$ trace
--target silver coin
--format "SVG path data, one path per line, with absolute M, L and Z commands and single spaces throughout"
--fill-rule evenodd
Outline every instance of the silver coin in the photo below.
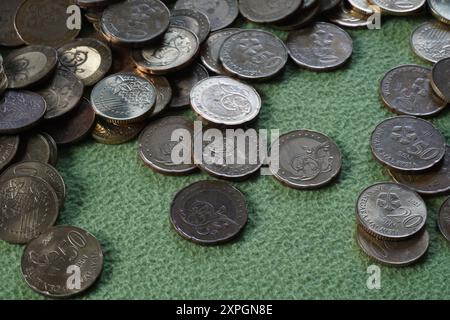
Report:
M 171 13 L 170 22 L 172 26 L 185 28 L 193 32 L 197 36 L 199 43 L 203 43 L 209 35 L 211 29 L 209 19 L 203 12 L 187 9 L 181 9 L 179 10 L 175 10 Z
M 371 23 L 367 16 L 362 15 L 347 7 L 343 1 L 336 10 L 325 13 L 328 18 L 331 22 L 335 23 L 340 26 L 344 27 L 353 28 L 359 28 L 368 27 Z
M 170 103 L 172 99 L 172 89 L 168 79 L 162 76 L 153 76 L 139 72 L 136 68 L 136 72 L 143 77 L 149 81 L 153 84 L 157 92 L 156 102 L 153 110 L 149 116 L 151 118 L 158 116 L 161 113 L 166 110 Z
M 169 107 L 173 109 L 183 108 L 189 105 L 190 98 L 190 94 L 193 87 L 200 81 L 209 77 L 207 70 L 200 64 L 197 63 L 186 69 L 181 72 L 174 74 L 168 77 L 172 90 L 172 98 Z
M 309 23 L 321 12 L 321 8 L 319 0 L 304 0 L 303 4 L 300 10 L 296 13 L 292 17 L 285 21 L 285 20 L 277 23 L 273 23 L 272 26 L 277 29 L 286 31 L 290 31 L 299 29 L 305 26 Z
M 438 61 L 433 67 L 431 75 L 431 84 L 434 91 L 439 97 L 448 103 L 450 103 L 450 84 L 449 80 L 450 68 L 450 57 Z
M 446 0 L 428 0 L 428 4 L 433 15 L 440 21 L 446 24 L 450 24 L 450 5 L 448 1 Z
M 419 11 L 425 4 L 426 0 L 408 0 L 404 1 L 394 0 L 370 0 L 373 4 L 379 7 L 382 13 L 393 15 L 407 15 Z
M 247 19 L 253 22 L 260 23 L 273 23 L 285 19 L 292 14 L 293 14 L 301 7 L 303 0 L 285 0 L 281 1 L 265 0 L 239 0 L 239 9 L 242 15 Z
M 362 14 L 367 15 L 372 15 L 375 13 L 374 6 L 370 4 L 368 0 L 347 0 L 347 1 L 352 8 L 356 11 Z
M 426 22 L 417 27 L 412 33 L 410 41 L 413 51 L 421 58 L 432 63 L 435 63 L 444 58 L 450 57 L 450 29 L 439 23 Z

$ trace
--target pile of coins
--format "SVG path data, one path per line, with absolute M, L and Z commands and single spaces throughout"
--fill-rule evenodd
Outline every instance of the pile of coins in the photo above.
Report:
M 3 58 L 0 54 L 0 95 L 3 94 L 3 93 L 8 86 L 8 80 L 5 72 L 3 66 Z

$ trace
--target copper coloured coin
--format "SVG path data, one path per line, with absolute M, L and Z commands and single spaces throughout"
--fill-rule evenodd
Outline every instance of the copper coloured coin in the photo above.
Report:
M 438 224 L 440 231 L 445 238 L 446 240 L 450 242 L 450 198 L 447 198 L 440 208 L 439 214 L 438 217 Z
M 210 25 L 209 18 L 203 13 L 199 11 L 188 9 L 180 9 L 172 11 L 170 19 L 170 23 L 172 26 L 181 27 L 189 30 L 193 32 L 197 36 L 199 43 L 203 43 L 209 35 L 210 31 Z
M 19 46 L 24 44 L 23 40 L 20 38 L 14 26 L 14 19 L 17 11 L 22 1 L 20 0 L 2 0 L 0 3 L 0 11 L 2 14 L 0 20 L 0 45 L 5 46 L 12 47 Z
M 9 165 L 16 155 L 19 145 L 19 140 L 20 142 L 19 136 L 15 135 L 1 135 L 0 138 L 0 172 Z
M 239 9 L 242 15 L 247 19 L 253 22 L 260 23 L 271 23 L 286 19 L 288 17 L 293 14 L 302 6 L 303 0 L 286 0 L 282 1 L 262 0 L 239 0 Z
M 326 12 L 325 14 L 330 21 L 342 27 L 349 28 L 366 28 L 372 23 L 368 17 L 355 11 L 348 6 L 343 0 L 338 7 L 334 10 Z
M 207 70 L 200 64 L 197 63 L 186 69 L 181 72 L 168 76 L 168 79 L 172 88 L 172 99 L 169 105 L 170 109 L 176 109 L 185 107 L 189 106 L 190 100 L 190 95 L 191 91 L 196 84 L 201 81 L 209 77 Z
M 450 83 L 449 79 L 450 69 L 450 56 L 449 58 L 445 58 L 437 62 L 434 66 L 432 70 L 431 79 L 432 79 L 431 83 L 434 90 L 437 95 L 442 99 L 448 103 L 450 103 Z
M 141 122 L 122 124 L 120 125 L 108 122 L 97 117 L 94 128 L 91 134 L 92 138 L 97 142 L 102 144 L 115 145 L 126 143 L 136 138 L 145 126 L 145 122 Z

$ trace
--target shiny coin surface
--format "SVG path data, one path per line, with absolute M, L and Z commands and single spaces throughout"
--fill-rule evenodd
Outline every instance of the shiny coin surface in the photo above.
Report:
M 413 32 L 410 41 L 413 51 L 421 58 L 432 63 L 435 63 L 444 58 L 450 57 L 450 47 L 446 44 L 450 42 L 450 29 L 439 23 L 426 22 L 417 27 Z
M 377 160 L 391 169 L 411 173 L 417 173 L 425 171 L 432 168 L 440 163 L 444 156 L 446 149 L 445 137 L 429 122 L 422 119 L 409 116 L 399 116 L 392 118 L 386 119 L 376 127 L 371 136 L 370 143 L 373 155 Z
M 193 131 L 194 129 L 192 121 L 185 118 L 176 116 L 177 117 L 165 117 L 152 123 L 145 128 L 140 135 L 139 140 L 139 154 L 144 163 L 152 169 L 158 172 L 166 174 L 182 174 L 189 173 L 197 169 L 192 160 L 192 151 Z M 174 148 L 181 150 L 175 154 L 180 159 L 173 159 Z M 174 136 L 172 136 L 182 129 L 182 131 L 177 139 L 173 141 Z M 189 153 L 184 151 L 189 150 Z
M 184 9 L 191 9 L 202 12 L 209 18 L 210 23 L 211 31 L 216 31 L 225 28 L 234 22 L 234 21 L 238 16 L 239 13 L 238 2 L 237 0 L 178 0 L 175 5 L 175 10 Z
M 416 12 L 420 10 L 425 4 L 426 0 L 409 0 L 405 1 L 391 0 L 370 0 L 371 3 L 379 7 L 382 13 L 392 15 L 408 15 Z
M 288 53 L 285 44 L 276 36 L 269 32 L 258 30 L 243 30 L 228 37 L 224 42 L 220 50 L 220 60 L 225 70 L 229 73 L 240 78 L 249 80 L 266 79 L 271 78 L 278 74 L 286 65 L 288 58 Z
M 168 77 L 171 86 L 173 91 L 173 95 L 169 107 L 172 108 L 180 108 L 188 106 L 190 101 L 190 94 L 193 87 L 200 81 L 209 77 L 207 70 L 200 64 L 197 63 L 187 69 Z
M 380 183 L 369 187 L 362 192 L 357 200 L 356 211 L 357 220 L 359 224 L 366 232 L 379 239 L 395 241 L 405 240 L 413 236 L 421 230 L 425 225 L 427 218 L 427 210 L 426 205 L 422 198 L 415 192 L 403 185 L 392 183 Z
M 299 29 L 303 27 L 312 21 L 315 17 L 315 16 L 319 14 L 321 10 L 320 3 L 318 0 L 304 0 L 301 8 L 293 16 L 286 20 L 271 24 L 274 28 L 286 31 L 290 31 Z
M 113 42 L 133 46 L 142 46 L 150 44 L 162 36 L 166 31 L 169 26 L 169 19 L 170 13 L 165 4 L 158 0 L 127 0 L 107 7 L 103 13 L 101 20 L 101 27 L 106 36 Z
M 340 2 L 342 3 L 334 10 L 327 12 L 326 15 L 330 21 L 340 26 L 350 28 L 359 28 L 368 27 L 371 23 L 367 16 L 365 16 L 349 8 L 344 2 Z
M 85 291 L 94 284 L 101 274 L 104 260 L 101 246 L 98 240 L 90 233 L 82 229 L 70 226 L 57 226 L 49 229 L 40 236 L 29 243 L 24 250 L 21 261 L 21 271 L 23 278 L 29 287 L 38 293 L 51 298 L 66 298 L 71 297 Z M 79 273 L 80 280 L 79 287 L 73 280 L 73 274 Z
M 359 227 L 356 235 L 358 244 L 364 253 L 373 259 L 383 264 L 396 267 L 409 266 L 419 261 L 427 252 L 429 245 L 429 233 L 425 230 L 415 237 L 402 241 L 389 241 L 376 239 Z
M 91 134 L 92 138 L 99 143 L 103 144 L 116 145 L 125 143 L 130 141 L 136 138 L 145 126 L 145 122 L 129 123 L 122 125 L 111 123 L 105 121 L 100 118 L 97 118 L 94 129 Z
M 104 43 L 98 40 L 90 38 L 86 38 L 84 39 L 78 39 L 63 46 L 58 49 L 58 56 L 61 69 L 65 69 L 72 72 L 82 81 L 85 86 L 91 86 L 101 80 L 110 69 L 112 64 L 112 56 L 111 49 Z
M 171 86 L 169 82 L 166 77 L 160 76 L 152 76 L 138 72 L 139 75 L 145 78 L 153 84 L 156 90 L 157 94 L 155 106 L 153 110 L 149 115 L 149 119 L 157 116 L 167 109 L 172 99 L 172 90 Z
M 371 15 L 375 13 L 374 6 L 370 4 L 369 0 L 345 0 L 348 2 L 352 9 L 356 10 L 355 11 L 365 15 Z M 345 3 L 345 1 L 342 2 Z
M 287 44 L 290 56 L 299 66 L 318 71 L 323 71 L 336 69 L 346 63 L 351 57 L 353 49 L 353 43 L 351 38 L 346 31 L 332 24 L 323 22 L 318 22 L 306 28 L 290 32 L 288 37 Z
M 246 202 L 244 195 L 237 189 L 229 184 L 219 181 L 200 181 L 189 186 L 177 193 L 171 205 L 170 220 L 175 230 L 184 238 L 195 243 L 206 245 L 222 244 L 231 240 L 239 234 L 247 223 L 248 217 Z
M 186 29 L 178 27 L 170 27 L 165 34 L 162 42 L 153 46 L 140 49 L 133 50 L 132 54 L 132 58 L 137 66 L 137 68 L 144 72 L 157 75 L 161 75 L 180 70 L 191 64 L 193 60 L 199 51 L 199 44 L 197 36 L 192 32 Z
M 7 90 L 0 99 L 0 134 L 12 134 L 21 132 L 29 129 L 37 125 L 44 115 L 46 111 L 46 101 L 38 94 L 26 91 L 19 91 Z
M 404 65 L 395 68 L 386 73 L 381 82 L 380 89 L 380 95 L 385 105 L 394 112 L 401 115 L 407 115 L 423 117 L 431 116 L 436 114 L 443 110 L 448 104 L 434 94 L 430 81 L 431 69 L 417 65 Z
M 19 36 L 14 26 L 14 20 L 16 13 L 18 9 L 21 4 L 21 0 L 2 0 L 0 3 L 0 11 L 2 14 L 0 21 L 0 45 L 12 47 L 17 46 L 24 44 L 23 40 Z
M 319 0 L 320 5 L 321 9 L 321 12 L 327 12 L 333 10 L 338 7 L 342 0 Z
M 53 47 L 57 47 L 76 38 L 81 29 L 75 28 L 71 31 L 68 27 L 68 16 L 67 11 L 68 7 L 72 5 L 72 0 L 24 0 L 22 4 L 19 8 L 15 17 L 15 27 L 22 40 L 29 45 L 44 45 Z
M 220 76 L 206 79 L 198 83 L 192 90 L 190 96 L 191 106 L 198 115 L 209 122 L 222 125 L 237 126 L 254 120 L 259 114 L 261 107 L 261 99 L 257 91 L 250 86 L 228 77 Z
M 16 158 L 16 162 L 29 161 L 34 161 L 46 163 L 51 163 L 52 157 L 53 149 L 52 142 L 47 139 L 47 137 L 40 133 L 36 133 L 32 134 L 25 134 L 21 136 L 21 140 Z
M 0 184 L 0 203 L 2 203 L 2 209 L 0 212 L 0 239 L 15 244 L 23 244 L 28 242 L 39 235 L 44 232 L 55 223 L 59 212 L 59 204 L 57 196 L 54 190 L 48 183 L 41 179 L 34 177 L 28 176 L 26 177 L 15 177 Z
M 262 0 L 239 0 L 239 9 L 242 15 L 247 19 L 253 22 L 260 23 L 271 23 L 279 21 L 285 19 L 298 10 L 302 4 L 303 0 L 286 0 L 282 1 Z
M 7 135 L 4 135 L 0 136 L 0 172 L 9 165 L 16 155 L 19 145 L 19 140 L 20 142 L 19 136 Z
M 447 241 L 450 241 L 450 198 L 448 198 L 442 205 L 439 212 L 438 220 L 438 224 L 440 231 Z
M 91 100 L 92 106 L 95 112 L 106 120 L 112 122 L 120 123 L 137 122 L 147 117 L 153 110 L 156 100 L 156 90 L 152 83 L 145 79 L 132 73 L 119 73 L 110 76 L 99 82 L 94 88 L 91 94 Z
M 184 28 L 189 30 L 194 33 L 197 37 L 200 43 L 204 42 L 208 36 L 210 32 L 210 27 L 209 18 L 202 12 L 189 9 L 181 9 L 179 10 L 175 10 L 171 13 L 170 22 L 172 26 Z
M 281 135 L 277 141 L 279 152 L 278 162 L 271 160 L 270 169 L 276 179 L 280 181 L 287 186 L 298 189 L 313 189 L 322 187 L 332 182 L 339 175 L 342 165 L 342 155 L 340 149 L 333 140 L 321 133 L 309 130 L 297 130 Z M 273 144 L 271 151 L 273 157 L 275 157 L 274 152 L 277 152 Z
M 447 0 L 428 0 L 428 4 L 433 15 L 440 21 L 446 24 L 450 24 L 450 6 Z
M 20 88 L 24 88 L 40 82 L 48 78 L 54 71 L 57 65 L 57 53 L 55 49 L 45 46 L 28 46 L 23 48 L 12 51 L 5 59 L 4 64 L 4 68 L 9 84 L 9 88 L 19 89 Z
M 450 57 L 441 60 L 437 62 L 434 66 L 432 70 L 431 79 L 432 79 L 431 84 L 434 91 L 438 96 L 448 103 L 450 103 L 450 83 L 449 79 L 450 69 Z

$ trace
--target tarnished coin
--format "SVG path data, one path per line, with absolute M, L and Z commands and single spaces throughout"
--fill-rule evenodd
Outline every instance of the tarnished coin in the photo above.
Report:
M 19 8 L 15 17 L 15 27 L 22 40 L 29 45 L 44 45 L 54 47 L 58 47 L 76 38 L 80 31 L 80 28 L 75 28 L 69 29 L 67 9 L 72 5 L 72 0 L 24 0 Z
M 125 72 L 134 72 L 136 68 L 136 66 L 134 62 L 131 57 L 131 53 L 129 49 L 129 48 L 122 47 L 118 46 L 111 46 L 111 49 L 113 56 L 112 62 L 112 66 L 110 72 L 112 74 L 120 73 Z
M 45 132 L 41 132 L 40 134 L 46 139 L 49 145 L 50 149 L 50 158 L 48 162 L 50 164 L 53 166 L 56 166 L 58 159 L 58 147 L 55 140 L 54 140 L 52 136 Z
M 192 90 L 190 96 L 191 106 L 198 115 L 209 122 L 220 125 L 235 126 L 241 125 L 249 122 L 255 119 L 259 114 L 261 107 L 261 99 L 257 91 L 250 86 L 228 77 L 218 76 L 206 79 L 198 83 Z
M 301 7 L 303 0 L 286 0 L 282 1 L 262 0 L 239 0 L 239 9 L 242 15 L 247 19 L 253 22 L 260 23 L 271 23 L 279 21 L 285 19 L 297 11 Z
M 61 69 L 66 69 L 72 72 L 82 81 L 85 86 L 91 86 L 101 80 L 110 69 L 112 64 L 112 53 L 110 48 L 102 42 L 96 39 L 88 38 L 78 39 L 63 46 L 58 49 L 58 56 Z
M 200 64 L 196 63 L 189 68 L 168 77 L 171 86 L 173 91 L 172 99 L 169 106 L 171 108 L 180 108 L 188 106 L 190 101 L 190 94 L 193 87 L 200 81 L 209 77 L 207 70 Z
M 353 10 L 346 5 L 345 2 L 341 2 L 341 4 L 335 10 L 329 11 L 325 13 L 329 20 L 334 23 L 340 26 L 350 28 L 359 28 L 368 27 L 371 23 L 368 17 Z
M 166 77 L 160 76 L 153 76 L 139 72 L 136 68 L 136 72 L 141 76 L 145 78 L 153 84 L 156 90 L 157 94 L 155 106 L 153 110 L 149 116 L 149 118 L 153 118 L 157 116 L 167 109 L 172 99 L 172 90 L 171 86 L 169 82 Z
M 299 66 L 318 71 L 323 71 L 336 69 L 346 63 L 351 57 L 353 49 L 353 43 L 351 38 L 346 31 L 332 24 L 324 22 L 318 22 L 306 28 L 290 32 L 288 37 L 287 44 L 290 56 Z
M 19 147 L 19 140 L 20 142 L 19 136 L 7 135 L 1 135 L 0 138 L 0 172 L 9 165 L 16 155 L 17 152 Z
M 100 24 L 101 18 L 103 14 L 105 7 L 93 7 L 85 9 L 84 14 L 85 18 L 90 22 L 93 24 Z
M 210 32 L 210 25 L 209 18 L 202 12 L 189 9 L 181 9 L 172 11 L 171 15 L 170 20 L 171 25 L 177 27 L 181 27 L 189 30 L 194 33 L 197 37 L 200 43 L 204 42 L 208 36 Z
M 163 42 L 150 47 L 146 47 L 141 49 L 134 49 L 132 53 L 132 58 L 138 68 L 143 72 L 157 75 L 161 75 L 181 70 L 190 64 L 199 52 L 199 42 L 197 36 L 192 32 L 186 29 L 178 27 L 170 27 L 164 36 Z
M 156 100 L 156 90 L 152 83 L 144 78 L 132 73 L 119 73 L 110 76 L 104 79 L 97 84 L 92 91 L 91 96 L 91 103 L 93 108 L 96 113 L 107 121 L 121 124 L 133 122 L 138 122 L 146 118 L 153 110 Z
M 243 30 L 232 35 L 225 40 L 220 50 L 220 60 L 225 70 L 233 75 L 243 79 L 253 80 L 262 79 L 260 80 L 271 78 L 277 75 L 286 65 L 288 58 L 288 53 L 285 44 L 277 37 L 269 32 L 258 30 Z
M 34 177 L 29 176 L 25 177 L 15 177 L 0 184 L 0 202 L 2 206 L 0 213 L 0 239 L 15 244 L 23 244 L 28 242 L 39 235 L 44 232 L 56 222 L 59 211 L 59 204 L 57 196 L 54 190 L 48 183 L 41 179 Z
M 275 143 L 278 145 L 278 161 L 273 160 L 276 155 L 276 148 L 272 144 L 270 169 L 276 179 L 280 181 L 287 186 L 298 189 L 314 189 L 322 187 L 332 182 L 339 175 L 342 165 L 342 154 L 335 142 L 325 135 L 321 133 L 309 130 L 297 130 L 281 135 Z
M 386 119 L 377 126 L 371 135 L 370 144 L 375 159 L 392 169 L 409 173 L 417 173 L 425 171 L 434 167 L 443 159 L 446 149 L 445 137 L 429 122 L 422 119 L 409 116 L 399 116 L 392 118 Z
M 139 140 L 139 154 L 144 163 L 152 169 L 163 174 L 172 174 L 176 175 L 189 173 L 197 169 L 192 160 L 193 136 L 193 122 L 183 117 L 165 117 L 152 123 L 145 128 L 140 135 Z M 177 159 L 172 158 L 176 155 Z
M 178 0 L 175 5 L 175 10 L 184 9 L 191 9 L 202 12 L 209 18 L 210 23 L 211 31 L 216 31 L 225 28 L 234 22 L 234 21 L 238 16 L 239 13 L 238 2 L 237 0 Z
M 417 27 L 413 32 L 410 41 L 413 51 L 421 58 L 432 63 L 435 63 L 441 59 L 450 57 L 450 46 L 447 44 L 450 43 L 450 29 L 439 23 L 426 22 Z
M 429 233 L 425 230 L 423 231 L 415 237 L 402 241 L 394 241 L 380 240 L 375 238 L 360 228 L 358 228 L 356 236 L 358 244 L 364 253 L 373 259 L 383 264 L 396 267 L 409 266 L 419 261 L 427 252 L 429 245 Z
M 2 13 L 0 19 L 0 45 L 10 47 L 19 46 L 25 43 L 23 41 L 19 36 L 14 26 L 14 19 L 18 9 L 21 4 L 22 0 L 2 0 L 0 3 L 0 12 Z
M 439 212 L 438 220 L 438 224 L 440 231 L 447 241 L 450 241 L 450 198 L 448 198 L 442 205 Z
M 5 59 L 4 64 L 4 70 L 8 79 L 9 87 L 16 89 L 28 87 L 32 85 L 46 80 L 54 71 L 57 65 L 57 53 L 55 49 L 45 46 L 30 46 L 12 51 Z
M 394 15 L 400 15 L 398 16 L 407 15 L 419 11 L 425 4 L 426 0 L 409 0 L 405 1 L 393 0 L 370 0 L 371 3 L 379 7 L 383 14 Z M 327 0 L 322 0 L 325 1 Z
M 15 134 L 30 129 L 39 123 L 46 111 L 46 101 L 38 94 L 26 91 L 19 91 L 7 90 L 0 98 L 0 134 Z
M 47 137 L 40 133 L 36 133 L 32 134 L 28 134 L 21 136 L 21 140 L 16 158 L 16 162 L 31 161 L 35 161 L 45 163 L 51 163 L 52 157 L 53 147 Z
M 379 183 L 365 189 L 360 195 L 357 201 L 356 210 L 357 221 L 364 230 L 373 236 L 379 239 L 395 241 L 405 240 L 417 234 L 425 225 L 427 218 L 427 210 L 426 205 L 422 198 L 415 192 L 403 185 L 392 183 Z
M 443 110 L 448 104 L 434 94 L 430 81 L 431 69 L 417 65 L 402 65 L 387 72 L 383 78 L 380 85 L 380 95 L 385 105 L 394 112 L 401 115 L 407 115 L 423 117 L 431 116 L 436 114 Z
M 447 0 L 428 0 L 428 4 L 433 15 L 440 21 L 446 24 L 450 24 L 450 6 Z
M 274 28 L 286 31 L 296 30 L 303 27 L 309 23 L 320 13 L 321 9 L 320 2 L 317 0 L 304 0 L 301 8 L 293 16 L 286 20 L 272 24 Z
M 158 0 L 127 0 L 122 2 L 109 6 L 104 10 L 101 20 L 101 28 L 106 35 L 112 42 L 132 46 L 144 46 L 150 44 L 162 36 L 166 31 L 169 26 L 169 19 L 170 13 L 165 4 Z
M 321 9 L 321 12 L 327 12 L 336 9 L 341 2 L 343 0 L 319 0 Z
M 352 9 L 356 10 L 355 11 L 360 13 L 364 15 L 373 15 L 375 12 L 374 8 L 376 8 L 368 1 L 370 0 L 345 0 L 348 2 Z
M 84 86 L 82 82 L 70 71 L 58 69 L 50 83 L 44 88 L 36 92 L 46 100 L 47 110 L 44 117 L 47 120 L 58 118 L 65 115 L 73 110 L 78 104 L 83 95 Z
M 130 141 L 136 138 L 145 126 L 146 124 L 143 122 L 129 123 L 122 125 L 111 123 L 105 121 L 100 118 L 97 118 L 94 129 L 91 134 L 92 138 L 99 143 L 103 144 L 114 145 L 122 144 Z
M 244 195 L 237 189 L 227 183 L 219 181 L 201 181 L 190 185 L 177 193 L 171 205 L 170 220 L 176 232 L 184 238 L 195 243 L 205 245 L 212 245 L 221 244 L 230 241 L 240 233 L 247 223 L 248 217 L 246 201 Z
M 450 57 L 441 60 L 437 62 L 434 66 L 432 70 L 431 79 L 431 84 L 434 91 L 438 96 L 448 103 L 450 103 L 450 83 L 449 79 L 450 69 Z
M 104 7 L 113 4 L 114 2 L 118 2 L 123 0 L 74 0 L 75 4 L 82 8 L 91 8 Z
M 393 170 L 389 170 L 389 173 L 393 179 L 397 182 L 405 185 L 417 192 L 421 194 L 434 196 L 435 195 L 447 194 L 450 190 L 450 147 L 447 146 L 445 155 L 441 165 L 429 172 L 421 174 L 404 174 Z
M 21 261 L 21 271 L 23 278 L 29 287 L 38 293 L 51 298 L 67 298 L 81 293 L 93 285 L 100 276 L 103 268 L 104 259 L 101 246 L 98 240 L 90 233 L 82 229 L 70 226 L 57 226 L 49 229 L 27 245 L 23 253 Z M 74 280 L 74 275 L 78 274 L 80 281 L 78 286 L 78 281 Z

